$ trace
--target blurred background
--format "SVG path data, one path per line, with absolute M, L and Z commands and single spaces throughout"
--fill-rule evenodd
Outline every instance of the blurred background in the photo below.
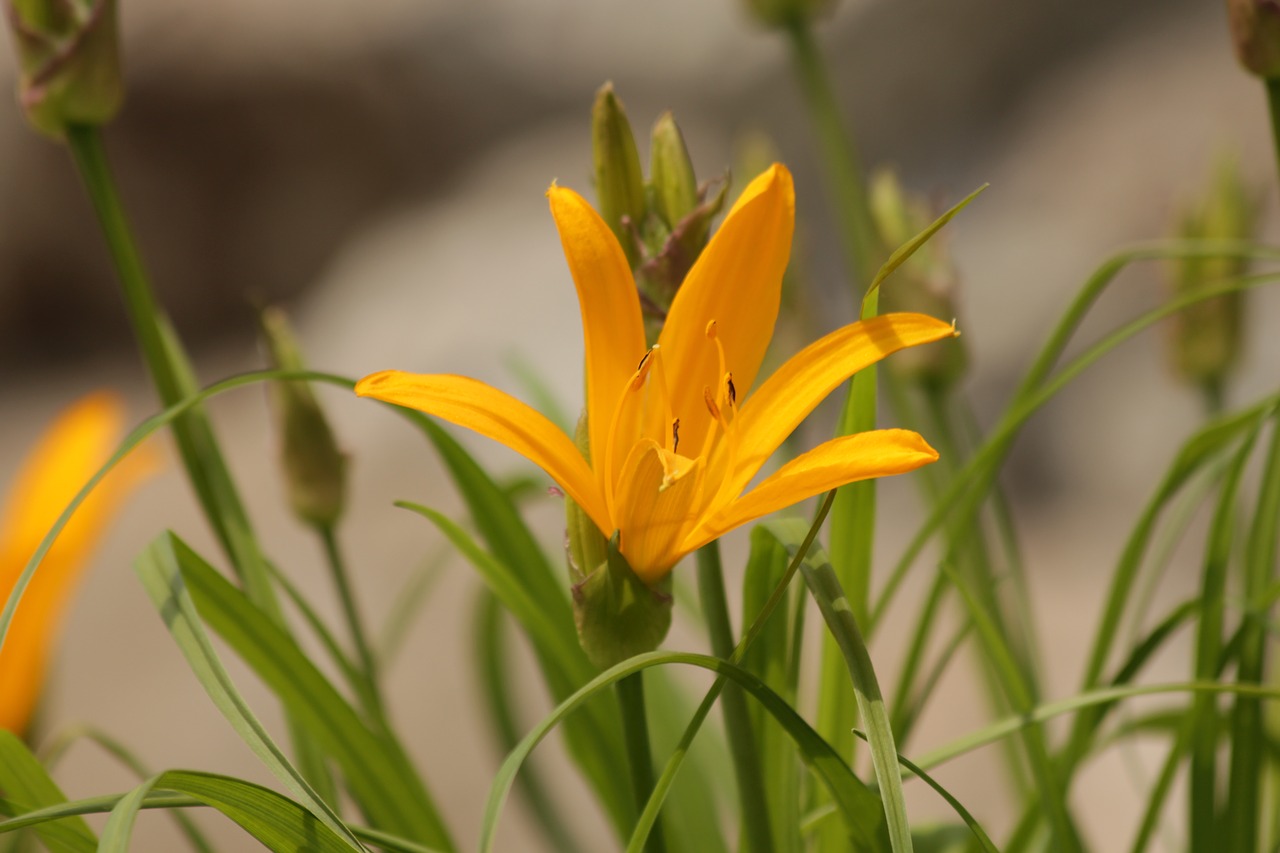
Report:
M 701 176 L 721 175 L 748 134 L 765 133 L 796 175 L 800 222 L 795 254 L 812 289 L 809 321 L 818 333 L 855 318 L 814 135 L 781 37 L 757 26 L 738 2 L 530 0 L 186 3 L 125 0 L 122 15 L 129 101 L 105 138 L 160 298 L 194 351 L 204 382 L 261 366 L 250 299 L 279 301 L 295 319 L 313 367 L 355 377 L 383 368 L 466 373 L 527 397 L 521 374 L 536 373 L 571 412 L 581 403 L 577 304 L 542 193 L 553 179 L 591 196 L 589 110 L 595 88 L 612 79 L 641 141 L 662 110 L 674 110 Z M 1008 0 L 839 0 L 820 35 L 866 167 L 894 164 L 908 187 L 949 205 L 985 181 L 993 186 L 946 231 L 965 284 L 958 311 L 973 363 L 965 387 L 989 423 L 1076 289 L 1108 254 L 1123 244 L 1172 234 L 1178 205 L 1203 186 L 1220 151 L 1234 152 L 1265 205 L 1263 237 L 1274 232 L 1275 172 L 1262 87 L 1235 65 L 1221 4 L 1174 0 L 1015 3 Z M 1170 378 L 1159 334 L 1146 333 L 1085 375 L 1032 422 L 1006 471 L 1028 559 L 1054 699 L 1073 692 L 1109 571 L 1135 517 L 1173 451 L 1199 420 L 1199 398 Z M 137 420 L 155 410 L 99 234 L 65 151 L 27 130 L 15 102 L 0 115 L 0 484 L 54 413 L 81 393 L 109 384 L 127 394 Z M 211 558 L 217 552 L 175 465 L 140 493 L 109 537 L 72 608 L 45 703 L 44 730 L 87 719 L 136 747 L 152 766 L 206 769 L 266 780 L 265 773 L 200 691 L 130 570 L 133 557 L 163 528 L 172 528 Z M 389 675 L 393 711 L 462 847 L 473 847 L 488 783 L 501 758 L 487 741 L 468 651 L 474 580 L 464 563 L 448 564 Z M 424 522 L 390 505 L 402 497 L 452 511 L 459 504 L 426 443 L 380 407 L 326 389 L 318 392 L 355 463 L 344 539 L 367 618 L 376 623 L 440 542 Z M 263 392 L 253 387 L 216 400 L 211 411 L 269 551 L 337 622 L 316 543 L 287 514 Z M 1131 836 L 1144 753 L 1091 766 L 1075 796 L 1095 850 L 1121 849 Z M 1280 298 L 1265 289 L 1251 294 L 1245 354 L 1228 402 L 1244 402 L 1275 388 Z M 921 752 L 982 725 L 987 715 L 967 662 L 954 667 L 913 746 Z M 991 829 L 1011 821 L 992 755 L 976 754 L 937 774 Z M 1099 305 L 1082 335 L 1086 342 L 1163 299 L 1164 271 L 1152 264 L 1126 273 Z M 131 788 L 129 776 L 86 745 L 70 752 L 58 775 L 72 798 Z M 921 517 L 909 483 L 886 484 L 880 567 L 886 571 Z M 161 814 L 140 820 L 136 850 L 170 850 L 176 836 Z M 529 849 L 519 802 L 509 806 L 499 849 Z M 468 436 L 468 447 L 501 472 L 525 470 L 511 453 Z M 279 729 L 275 705 L 242 668 L 231 668 L 259 713 Z M 560 506 L 550 497 L 533 511 L 551 549 L 561 540 Z M 551 745 L 544 749 L 565 803 L 587 802 Z M 884 681 L 902 651 L 890 627 L 872 650 Z M 571 810 L 585 836 L 612 844 L 592 806 Z M 909 785 L 915 815 L 946 816 L 946 805 Z M 679 617 L 668 646 L 704 647 Z M 231 824 L 201 818 L 233 850 L 242 838 Z M 1158 679 L 1186 678 L 1186 655 L 1170 657 Z M 547 699 L 530 687 L 526 723 L 543 716 Z M 0 88 L 13 89 L 15 66 L 3 44 Z M 1189 588 L 1197 555 L 1184 554 Z

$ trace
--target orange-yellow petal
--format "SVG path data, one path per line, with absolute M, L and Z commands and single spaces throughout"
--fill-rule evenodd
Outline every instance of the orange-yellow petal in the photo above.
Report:
M 638 576 L 650 584 L 662 577 L 685 552 L 677 548 L 693 522 L 693 508 L 704 470 L 703 459 L 689 459 L 662 449 L 655 441 L 645 439 L 633 447 L 623 468 L 618 499 L 620 550 Z
M 922 314 L 898 313 L 884 315 L 851 324 L 828 334 L 796 354 L 771 375 L 743 405 L 738 416 L 739 441 L 729 496 L 739 494 L 778 447 L 827 395 L 856 372 L 903 348 L 936 341 L 956 334 L 953 325 Z
M 445 374 L 425 375 L 383 370 L 359 380 L 355 388 L 356 394 L 419 410 L 484 435 L 510 448 L 541 467 L 573 498 L 604 532 L 613 529 L 598 485 L 588 465 L 567 435 L 539 412 L 510 396 L 474 379 Z
M 917 434 L 909 430 L 891 429 L 860 433 L 831 440 L 799 456 L 782 467 L 745 495 L 731 502 L 692 531 L 682 546 L 686 551 L 697 548 L 743 524 L 827 490 L 857 481 L 908 472 L 936 460 L 939 454 Z
M 110 518 L 133 488 L 156 469 L 158 461 L 153 449 L 144 444 L 123 460 L 93 491 L 68 522 L 30 582 L 11 623 L 0 657 L 0 727 L 21 734 L 29 723 L 40 694 L 49 657 L 61 618 L 89 553 Z M 83 398 L 60 415 L 29 454 L 10 489 L 0 528 L 0 601 L 7 600 L 30 557 L 71 500 L 114 451 L 123 427 L 124 407 L 116 396 L 102 391 Z
M 612 231 L 586 200 L 571 190 L 552 186 L 547 194 L 579 300 L 584 339 L 586 388 L 589 434 L 593 460 L 602 458 L 614 410 L 646 347 L 638 294 L 627 260 Z M 604 487 L 603 466 L 597 463 L 598 482 Z
M 724 346 L 727 370 L 732 372 L 739 399 L 751 388 L 773 333 L 780 302 L 782 279 L 789 257 L 794 226 L 794 190 L 791 175 L 781 164 L 775 164 L 748 185 L 678 290 L 659 340 L 672 382 L 672 402 L 675 415 L 681 419 L 682 440 L 691 448 L 700 447 L 712 422 L 703 400 L 704 386 L 718 391 L 721 380 L 716 347 L 707 338 L 707 323 L 717 321 L 716 334 Z

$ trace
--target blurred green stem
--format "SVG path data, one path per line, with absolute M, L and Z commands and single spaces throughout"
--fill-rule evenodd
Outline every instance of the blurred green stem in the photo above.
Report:
M 163 314 L 155 300 L 123 208 L 111 172 L 99 131 L 94 127 L 73 125 L 67 128 L 67 143 L 96 213 L 121 284 L 129 317 L 161 402 L 167 407 L 177 404 L 189 394 L 184 376 L 185 367 L 173 350 L 177 339 L 166 341 Z M 244 509 L 219 450 L 203 408 L 194 407 L 173 422 L 173 433 L 190 479 L 210 523 L 241 578 L 250 599 L 279 622 L 283 619 Z
M 643 811 L 654 788 L 654 773 L 647 719 L 643 679 L 643 672 L 637 672 L 618 681 L 616 686 L 621 712 L 632 787 L 638 811 Z M 665 853 L 666 848 L 660 818 L 654 824 L 645 847 L 646 853 Z
M 725 684 L 722 699 L 726 730 L 732 756 L 740 801 L 745 842 L 744 849 L 758 853 L 769 850 L 773 836 L 769 820 L 769 812 L 759 757 L 744 694 L 738 685 Z M 713 654 L 725 660 L 733 659 L 735 646 L 728 608 L 718 542 L 713 542 L 697 551 L 699 595 L 708 628 Z
M 338 544 L 335 530 L 332 525 L 324 525 L 316 528 L 322 542 L 331 577 L 339 598 L 357 656 L 362 677 L 362 699 L 368 712 L 381 721 L 386 717 L 378 683 L 377 664 L 369 643 L 350 583 L 345 561 Z
M 1280 169 L 1280 78 L 1269 78 L 1264 81 L 1267 95 L 1272 134 L 1277 160 L 1278 169 Z
M 882 253 L 871 216 L 864 177 L 854 139 L 846 128 L 829 75 L 808 20 L 798 15 L 786 29 L 792 55 L 803 93 L 809 108 L 833 188 L 835 205 L 845 234 L 844 244 L 851 274 L 856 284 L 854 291 L 859 298 L 878 270 Z

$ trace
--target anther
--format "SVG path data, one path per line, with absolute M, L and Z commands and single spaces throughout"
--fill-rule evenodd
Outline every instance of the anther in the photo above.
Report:
M 708 386 L 704 386 L 704 401 L 713 421 L 719 422 L 721 419 L 720 409 L 715 402 L 710 389 Z
M 717 334 L 716 327 L 717 321 L 713 319 L 707 323 L 705 330 L 705 334 L 708 339 L 716 340 Z
M 733 382 L 732 373 L 728 373 L 726 378 L 728 399 L 731 407 L 736 407 L 736 390 Z
M 672 431 L 673 443 L 672 452 L 677 454 L 679 443 L 679 434 L 680 420 L 679 418 L 675 418 L 672 423 Z

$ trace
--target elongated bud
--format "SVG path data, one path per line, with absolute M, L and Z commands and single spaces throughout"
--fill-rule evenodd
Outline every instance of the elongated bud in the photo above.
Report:
M 746 4 L 749 11 L 764 25 L 775 28 L 783 28 L 810 20 L 828 11 L 834 4 L 834 0 L 747 0 Z
M 616 533 L 608 543 L 607 560 L 572 589 L 575 617 L 581 645 L 594 666 L 605 669 L 636 655 L 655 649 L 666 636 L 672 620 L 672 599 L 669 593 L 669 576 L 654 587 L 648 586 L 636 575 L 620 552 Z
M 1233 40 L 1237 55 L 1242 65 L 1253 74 L 1265 78 L 1280 78 L 1280 0 L 1227 0 L 1227 11 Z
M 578 584 L 607 560 L 607 539 L 588 515 L 571 497 L 565 496 L 566 516 L 566 553 L 569 564 L 571 583 Z M 585 459 L 590 463 L 589 435 L 587 413 L 585 408 L 575 430 L 575 443 Z
M 947 320 L 956 319 L 954 296 L 958 283 L 958 274 L 947 253 L 943 234 L 936 234 L 916 251 L 883 285 L 880 291 L 880 309 L 882 313 L 905 311 L 921 313 Z M 881 169 L 872 176 L 869 202 L 875 226 L 884 246 L 891 250 L 903 245 L 929 226 L 934 218 L 925 202 L 906 193 L 892 170 Z M 906 380 L 939 390 L 948 388 L 964 374 L 968 364 L 967 350 L 962 337 L 953 337 L 926 347 L 908 348 L 886 362 L 888 368 Z
M 321 527 L 333 526 L 342 515 L 345 501 L 347 458 L 338 448 L 334 435 L 308 383 L 304 381 L 275 381 L 270 384 L 270 392 L 281 435 L 281 457 L 290 504 L 295 514 L 306 523 Z M 261 330 L 273 364 L 277 369 L 296 371 L 305 369 L 298 346 L 284 314 L 279 309 L 267 308 L 260 313 Z
M 1211 387 L 1221 384 L 1236 360 L 1240 349 L 1242 294 L 1236 291 L 1199 303 L 1171 317 L 1171 358 L 1176 375 L 1189 382 Z M 1257 205 L 1245 188 L 1234 160 L 1224 157 L 1218 164 L 1207 194 L 1184 212 L 1179 228 L 1181 237 L 1193 239 L 1248 240 L 1254 235 L 1257 219 Z M 1240 258 L 1184 258 L 1171 266 L 1172 289 L 1176 295 L 1186 295 L 1236 279 L 1245 274 L 1248 264 Z
M 657 210 L 669 230 L 674 230 L 679 223 L 698 206 L 700 199 L 693 165 L 682 134 L 670 111 L 662 114 L 654 125 L 651 136 L 650 180 Z
M 618 238 L 633 268 L 638 260 L 635 236 L 624 223 L 624 216 L 637 230 L 643 222 L 646 208 L 642 172 L 633 133 L 622 103 L 615 94 L 611 83 L 606 83 L 597 93 L 592 112 L 592 135 L 595 176 L 600 213 Z
M 70 124 L 99 125 L 108 122 L 118 111 L 123 99 L 123 87 L 119 68 L 116 0 L 0 0 L 4 5 L 19 61 L 19 99 L 30 122 L 43 133 L 60 139 Z

